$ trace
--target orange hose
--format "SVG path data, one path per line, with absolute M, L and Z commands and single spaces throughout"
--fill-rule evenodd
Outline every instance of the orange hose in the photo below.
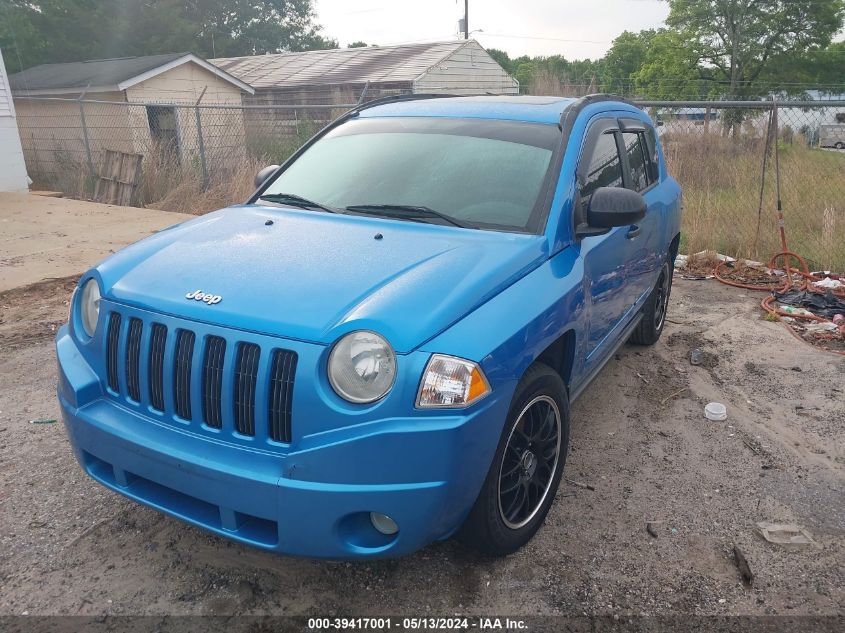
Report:
M 714 276 L 720 282 L 727 285 L 751 290 L 783 293 L 794 287 L 799 290 L 825 294 L 812 286 L 812 282 L 823 280 L 818 276 L 812 274 L 805 259 L 800 255 L 790 251 L 784 250 L 773 255 L 767 264 L 768 268 L 773 270 L 777 268 L 777 259 L 786 258 L 785 264 L 782 268 L 785 272 L 785 277 L 783 283 L 777 286 L 744 283 L 725 278 L 721 275 L 721 271 L 728 262 L 722 261 L 717 264 L 714 270 Z M 786 327 L 793 336 L 807 344 L 811 344 L 803 338 L 787 323 L 782 321 L 781 317 L 785 316 L 795 319 L 800 319 L 819 322 L 827 322 L 827 319 L 814 315 L 805 315 L 788 313 L 771 305 L 777 298 L 772 294 L 761 301 L 762 308 L 768 313 L 775 315 L 779 321 Z M 832 291 L 834 295 L 845 297 L 845 289 L 836 289 Z M 845 356 L 845 351 L 839 351 L 822 349 L 821 351 Z M 801 268 L 791 268 L 789 261 L 793 257 L 798 263 Z M 845 324 L 839 328 L 840 333 L 845 334 Z M 795 272 L 800 280 L 793 281 L 792 276 Z M 839 279 L 839 276 L 831 275 L 831 279 Z

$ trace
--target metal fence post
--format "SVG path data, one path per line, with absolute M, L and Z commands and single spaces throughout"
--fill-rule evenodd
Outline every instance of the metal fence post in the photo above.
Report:
M 369 88 L 370 82 L 366 81 L 360 96 L 358 102 L 357 102 L 359 106 L 363 104 L 365 101 Z
M 198 140 L 198 146 L 202 175 L 202 191 L 206 191 L 209 186 L 209 178 L 202 127 L 199 104 L 207 90 L 207 86 L 205 86 L 195 104 L 195 115 Z
M 93 163 L 85 112 L 83 99 L 88 89 L 87 86 L 78 99 L 84 146 L 86 154 L 87 164 L 89 176 L 89 185 L 91 188 L 91 195 L 94 196 L 96 184 L 95 179 L 96 177 Z

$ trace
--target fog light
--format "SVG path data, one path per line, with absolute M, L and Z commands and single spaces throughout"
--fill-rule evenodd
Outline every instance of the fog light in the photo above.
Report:
M 370 519 L 373 526 L 377 531 L 385 535 L 390 536 L 398 533 L 399 529 L 395 521 L 390 517 L 384 514 L 372 512 L 370 514 Z

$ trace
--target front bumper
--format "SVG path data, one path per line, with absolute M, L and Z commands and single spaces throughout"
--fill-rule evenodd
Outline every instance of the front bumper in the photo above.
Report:
M 233 444 L 159 421 L 110 397 L 65 327 L 58 333 L 59 397 L 63 416 L 76 457 L 88 474 L 103 485 L 132 499 L 207 530 L 256 547 L 292 555 L 338 559 L 400 556 L 451 535 L 460 525 L 473 504 L 491 462 L 507 411 L 512 390 L 499 390 L 466 412 L 415 413 L 406 417 L 391 417 L 352 424 L 338 411 L 338 420 L 321 421 L 320 427 L 336 427 L 336 431 L 322 431 L 293 442 L 287 453 Z M 368 521 L 370 511 L 390 515 L 399 525 L 398 535 L 387 537 L 376 531 Z

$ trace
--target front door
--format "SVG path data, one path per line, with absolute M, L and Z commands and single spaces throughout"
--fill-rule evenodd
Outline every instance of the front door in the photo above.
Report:
M 588 372 L 608 354 L 619 334 L 619 329 L 623 328 L 633 315 L 633 308 L 637 300 L 637 290 L 630 282 L 639 238 L 636 225 L 612 228 L 605 234 L 581 238 L 577 246 L 583 259 L 588 322 L 584 370 Z M 576 226 L 586 220 L 586 210 L 593 192 L 600 187 L 624 187 L 625 181 L 623 159 L 620 149 L 621 139 L 616 118 L 601 118 L 594 122 L 588 131 L 579 169 L 579 194 L 576 203 Z

